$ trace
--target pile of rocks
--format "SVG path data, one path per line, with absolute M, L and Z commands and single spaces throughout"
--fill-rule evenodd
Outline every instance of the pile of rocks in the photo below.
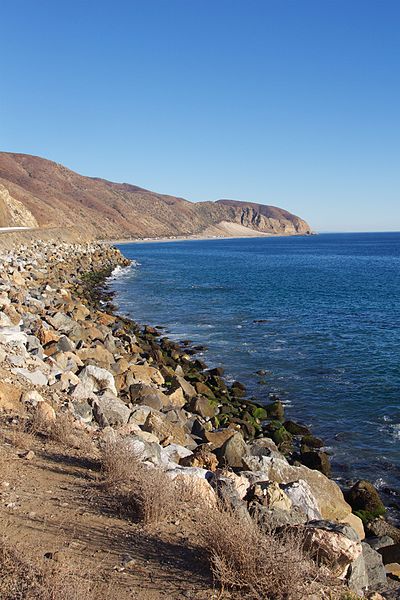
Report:
M 244 386 L 237 381 L 228 388 L 220 368 L 210 369 L 195 356 L 195 349 L 184 343 L 178 344 L 160 335 L 160 328 L 143 327 L 113 312 L 105 281 L 116 267 L 128 267 L 129 263 L 113 246 L 94 244 L 77 245 L 36 242 L 3 255 L 0 260 L 0 367 L 4 376 L 0 386 L 0 411 L 8 411 L 11 396 L 16 397 L 52 421 L 60 410 L 67 411 L 101 441 L 126 438 L 134 456 L 166 471 L 171 478 L 181 476 L 197 495 L 212 503 L 220 492 L 262 524 L 301 528 L 316 556 L 334 566 L 335 573 L 357 592 L 385 585 L 386 577 L 381 555 L 393 558 L 395 540 L 380 554 L 375 550 L 380 547 L 379 539 L 365 542 L 364 524 L 353 512 L 337 484 L 329 478 L 329 461 L 322 449 L 323 444 L 304 426 L 285 420 L 282 404 L 275 398 L 265 407 L 247 399 Z

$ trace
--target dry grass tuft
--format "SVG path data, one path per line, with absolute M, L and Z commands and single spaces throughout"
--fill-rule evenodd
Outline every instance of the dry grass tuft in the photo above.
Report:
M 240 592 L 240 597 L 247 600 L 269 599 L 274 600 L 295 600 L 308 598 L 314 593 L 319 597 L 323 597 L 322 591 L 326 583 L 331 584 L 326 578 L 326 574 L 321 571 L 304 551 L 302 538 L 292 532 L 262 531 L 253 520 L 245 518 L 225 503 L 220 503 L 219 508 L 207 511 L 202 521 L 199 536 L 202 544 L 208 554 L 215 582 L 222 588 Z
M 6 540 L 2 539 L 0 543 L 0 599 L 5 600 L 83 600 L 93 600 L 97 597 L 90 581 L 86 580 L 78 575 L 68 571 L 65 566 L 61 571 L 61 567 L 56 568 L 54 564 L 45 564 L 44 562 L 34 561 L 26 555 L 22 551 L 11 546 Z
M 118 499 L 118 504 L 121 511 L 132 518 L 142 521 L 147 524 L 158 523 L 175 515 L 180 500 L 179 493 L 179 487 L 161 469 L 143 464 L 129 446 L 129 442 L 120 439 L 120 441 L 107 443 L 102 454 L 102 471 L 105 486 L 112 492 L 114 498 Z
M 131 480 L 133 475 L 133 470 L 137 469 L 139 464 L 138 458 L 129 446 L 128 442 L 124 440 L 111 441 L 106 443 L 102 451 L 101 462 L 101 468 L 104 481 L 108 487 L 120 485 L 125 483 Z
M 93 450 L 91 439 L 87 432 L 82 430 L 76 429 L 73 416 L 67 412 L 57 412 L 55 421 L 50 421 L 42 416 L 44 414 L 39 411 L 35 411 L 31 416 L 27 424 L 26 429 L 31 435 L 37 436 L 54 442 L 66 448 L 71 447 L 78 448 L 89 453 Z
M 24 418 L 4 419 L 0 419 L 0 437 L 2 440 L 16 448 L 23 450 L 27 450 L 31 449 L 34 442 L 34 435 L 28 429 L 27 422 Z

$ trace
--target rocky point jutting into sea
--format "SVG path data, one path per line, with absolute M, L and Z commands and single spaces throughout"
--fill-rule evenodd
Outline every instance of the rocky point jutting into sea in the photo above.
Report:
M 388 573 L 399 574 L 400 531 L 385 520 L 385 509 L 375 489 L 367 482 L 360 482 L 344 494 L 331 478 L 328 455 L 322 450 L 323 442 L 302 425 L 285 419 L 284 408 L 278 398 L 265 407 L 247 399 L 245 387 L 239 381 L 227 386 L 220 368 L 208 369 L 190 346 L 171 341 L 152 326 L 139 327 L 136 323 L 115 313 L 106 279 L 115 268 L 127 268 L 129 263 L 118 250 L 108 244 L 86 243 L 79 244 L 37 240 L 2 251 L 0 262 L 0 415 L 3 427 L 11 428 L 39 412 L 44 420 L 55 421 L 64 413 L 71 417 L 77 430 L 85 430 L 98 447 L 110 440 L 126 439 L 134 457 L 165 472 L 172 479 L 181 478 L 200 506 L 203 501 L 212 505 L 220 494 L 264 527 L 293 528 L 302 532 L 316 559 L 328 565 L 337 579 L 359 594 L 377 589 L 390 598 L 384 564 Z M 13 504 L 10 498 L 11 490 L 7 485 L 2 487 L 0 510 L 4 516 Z

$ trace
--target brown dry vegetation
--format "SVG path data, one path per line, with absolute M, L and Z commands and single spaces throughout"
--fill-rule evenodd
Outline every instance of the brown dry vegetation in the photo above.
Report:
M 200 569 L 201 577 L 207 582 L 207 573 L 211 568 L 218 597 L 242 598 L 248 600 L 298 600 L 315 594 L 315 598 L 340 598 L 340 590 L 315 564 L 304 551 L 301 538 L 289 532 L 263 531 L 249 518 L 245 518 L 221 500 L 216 507 L 211 507 L 191 494 L 184 494 L 183 481 L 173 481 L 161 470 L 141 463 L 124 439 L 104 444 L 101 452 L 100 473 L 91 473 L 86 494 L 93 510 L 119 522 L 136 523 L 145 543 L 154 532 L 175 531 L 179 539 L 188 540 L 176 545 L 177 552 L 182 553 L 191 569 Z M 0 548 L 0 599 L 5 600 L 96 600 L 102 598 L 115 599 L 114 590 L 105 595 L 97 596 L 95 587 L 76 563 L 43 560 L 43 553 L 38 557 L 29 545 L 26 553 L 3 538 Z M 88 455 L 73 442 L 77 433 L 69 414 L 60 413 L 54 425 L 33 420 L 16 420 L 11 428 L 2 426 L 10 447 L 8 454 L 0 444 L 0 480 L 5 481 L 11 476 L 9 459 L 12 446 L 21 447 L 21 440 L 40 454 L 48 447 L 64 449 L 66 460 L 77 461 L 76 455 Z M 90 435 L 78 431 L 79 438 L 90 440 Z M 22 463 L 35 468 L 35 460 Z M 148 529 L 141 534 L 139 528 L 144 525 Z M 180 597 L 178 592 L 169 596 L 175 598 Z M 205 591 L 205 597 L 211 598 L 211 594 Z M 148 598 L 139 592 L 139 598 Z M 19 467 L 17 461 L 12 468 Z
M 11 544 L 5 539 L 0 539 L 0 600 L 101 600 L 93 588 L 91 582 L 75 572 L 70 572 L 66 566 L 57 565 L 52 561 L 34 561 L 20 549 Z
M 122 513 L 135 520 L 139 520 L 147 524 L 160 522 L 174 515 L 180 502 L 178 484 L 171 480 L 162 470 L 141 463 L 129 447 L 128 443 L 121 441 L 106 443 L 102 453 L 102 470 L 104 478 L 104 484 L 118 501 Z
M 275 600 L 295 600 L 308 598 L 313 594 L 322 598 L 328 583 L 332 586 L 333 581 L 328 579 L 325 573 L 317 567 L 304 550 L 302 536 L 287 530 L 278 531 L 272 529 L 268 531 L 263 530 L 251 519 L 246 519 L 225 502 L 220 502 L 217 510 L 208 511 L 199 531 L 199 535 L 203 545 L 207 550 L 215 581 L 221 588 L 239 591 L 241 598 L 248 600 L 270 599 Z

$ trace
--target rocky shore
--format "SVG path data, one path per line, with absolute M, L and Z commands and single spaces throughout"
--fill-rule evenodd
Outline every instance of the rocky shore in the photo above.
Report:
M 220 368 L 209 369 L 196 355 L 189 343 L 176 343 L 163 336 L 160 329 L 149 326 L 141 327 L 131 320 L 116 314 L 107 282 L 114 269 L 129 267 L 129 262 L 115 247 L 93 243 L 75 244 L 47 241 L 35 241 L 3 252 L 0 258 L 0 416 L 12 415 L 17 402 L 30 414 L 40 413 L 44 420 L 54 421 L 60 412 L 69 414 L 77 426 L 89 433 L 97 445 L 121 439 L 127 440 L 134 457 L 163 471 L 172 479 L 179 478 L 198 500 L 212 505 L 221 495 L 264 527 L 300 529 L 316 559 L 332 566 L 334 576 L 360 596 L 376 591 L 388 598 L 395 598 L 396 577 L 400 577 L 400 531 L 385 520 L 385 509 L 375 489 L 367 482 L 360 482 L 344 493 L 330 477 L 329 458 L 323 448 L 324 444 L 303 425 L 285 419 L 284 407 L 276 397 L 265 407 L 247 398 L 245 388 L 239 381 L 227 386 Z

